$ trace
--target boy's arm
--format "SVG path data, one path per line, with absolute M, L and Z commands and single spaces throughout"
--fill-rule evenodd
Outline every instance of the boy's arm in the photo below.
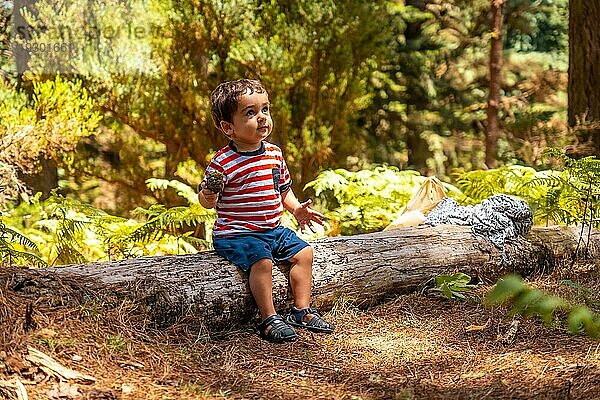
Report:
M 292 213 L 298 222 L 300 229 L 302 230 L 307 226 L 310 228 L 313 222 L 315 222 L 320 225 L 323 225 L 322 219 L 324 216 L 320 213 L 310 208 L 312 201 L 310 199 L 303 203 L 300 203 L 291 189 L 290 189 L 282 194 L 283 205 L 285 209 Z

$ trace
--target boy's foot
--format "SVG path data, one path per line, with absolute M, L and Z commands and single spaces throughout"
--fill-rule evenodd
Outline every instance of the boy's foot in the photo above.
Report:
M 280 315 L 275 314 L 266 318 L 258 327 L 260 337 L 272 343 L 280 343 L 294 341 L 297 337 L 296 333 L 283 319 Z
M 310 307 L 305 309 L 298 309 L 292 305 L 290 312 L 286 318 L 286 322 L 290 325 L 296 327 L 304 328 L 314 332 L 325 333 L 331 333 L 335 330 L 333 324 L 323 319 L 319 312 L 314 307 Z

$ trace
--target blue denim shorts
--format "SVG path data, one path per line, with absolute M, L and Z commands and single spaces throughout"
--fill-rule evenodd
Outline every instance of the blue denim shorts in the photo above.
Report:
M 248 271 L 253 264 L 262 259 L 270 259 L 276 262 L 289 260 L 301 250 L 310 245 L 298 237 L 295 232 L 288 228 L 280 226 L 269 230 L 244 233 L 213 238 L 213 246 L 217 253 L 239 267 L 244 271 Z

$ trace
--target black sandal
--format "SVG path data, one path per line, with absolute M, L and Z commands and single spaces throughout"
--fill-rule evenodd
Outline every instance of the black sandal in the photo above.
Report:
M 280 315 L 274 314 L 263 321 L 258 327 L 260 337 L 272 343 L 280 343 L 294 341 L 297 337 L 296 332 L 287 324 Z
M 286 322 L 293 327 L 298 327 L 310 330 L 310 331 L 322 333 L 332 333 L 334 330 L 334 325 L 331 323 L 323 319 L 320 313 L 313 307 L 300 310 L 293 306 L 292 305 L 290 312 L 286 318 Z M 303 318 L 307 315 L 312 315 L 313 317 L 309 320 L 305 322 Z

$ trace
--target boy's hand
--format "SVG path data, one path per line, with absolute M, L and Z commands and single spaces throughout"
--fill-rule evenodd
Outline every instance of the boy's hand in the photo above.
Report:
M 305 227 L 312 228 L 312 223 L 314 222 L 318 224 L 323 226 L 322 218 L 324 217 L 322 214 L 308 207 L 313 203 L 310 199 L 305 202 L 300 204 L 294 211 L 293 214 L 298 222 L 300 230 L 304 231 Z
M 202 206 L 209 209 L 215 207 L 218 199 L 218 194 L 206 188 L 205 181 L 201 185 L 202 190 L 198 194 L 199 201 Z

